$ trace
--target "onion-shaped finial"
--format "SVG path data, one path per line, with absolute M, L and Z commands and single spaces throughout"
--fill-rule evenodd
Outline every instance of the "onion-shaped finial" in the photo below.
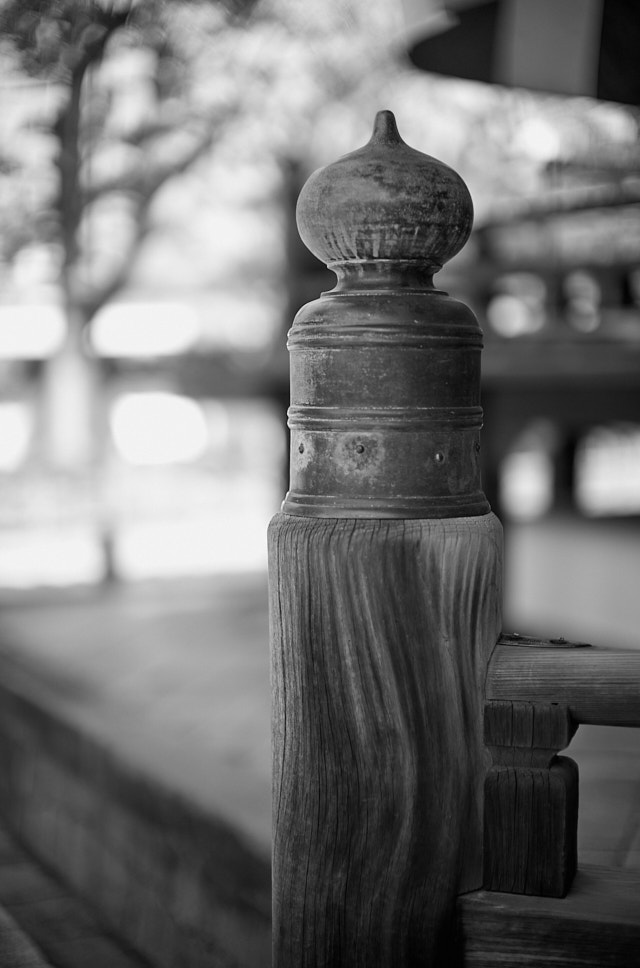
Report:
M 473 205 L 467 188 L 460 176 L 447 165 L 407 145 L 400 136 L 393 113 L 386 110 L 377 113 L 372 137 L 365 146 L 314 172 L 303 187 L 297 206 L 298 229 L 305 244 L 320 259 L 333 268 L 355 263 L 390 261 L 420 265 L 430 276 L 462 248 L 470 233 L 473 219 Z

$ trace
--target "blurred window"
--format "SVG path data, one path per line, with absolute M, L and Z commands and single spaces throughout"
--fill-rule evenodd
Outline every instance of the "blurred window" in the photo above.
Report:
M 553 507 L 555 484 L 554 455 L 558 446 L 558 435 L 555 426 L 548 420 L 535 420 L 526 427 L 515 442 L 510 451 L 500 464 L 499 475 L 500 505 L 505 515 L 514 520 L 524 521 L 537 519 L 549 512 Z
M 111 414 L 111 428 L 116 448 L 120 456 L 133 465 L 165 464 L 191 462 L 203 456 L 209 443 L 207 424 L 201 407 L 198 402 L 187 397 L 163 392 L 124 394 L 113 403 Z
M 549 455 L 542 451 L 514 451 L 503 460 L 500 470 L 500 504 L 506 515 L 515 520 L 531 520 L 541 517 L 551 509 L 553 501 L 553 465 Z
M 543 329 L 546 319 L 546 303 L 547 291 L 545 282 L 538 275 L 531 273 L 514 273 L 500 277 L 495 284 L 495 294 L 491 299 L 487 308 L 487 317 L 491 329 L 500 336 L 510 338 L 531 334 Z
M 33 430 L 33 412 L 27 404 L 16 401 L 0 402 L 0 440 L 3 444 L 0 448 L 0 472 L 8 473 L 16 471 L 24 464 L 28 456 L 32 440 Z
M 577 505 L 584 514 L 592 516 L 609 516 L 635 514 L 640 513 L 640 426 L 632 423 L 614 426 L 592 428 L 580 442 L 576 455 L 576 472 L 575 485 Z
M 66 322 L 61 308 L 53 304 L 24 304 L 8 305 L 0 305 L 0 359 L 15 359 L 32 360 L 48 358 L 62 347 L 66 331 Z
M 122 303 L 115 302 L 102 307 L 90 326 L 92 347 L 97 354 L 104 357 L 147 357 L 176 355 L 191 349 L 198 340 L 200 327 L 196 311 L 186 303 L 174 302 L 144 303 L 140 302 Z
M 98 583 L 104 576 L 104 562 L 102 548 L 93 531 L 85 526 L 64 525 L 60 526 L 46 526 L 36 529 L 3 530 L 0 543 L 0 587 L 11 588 L 27 588 L 37 586 L 60 586 Z

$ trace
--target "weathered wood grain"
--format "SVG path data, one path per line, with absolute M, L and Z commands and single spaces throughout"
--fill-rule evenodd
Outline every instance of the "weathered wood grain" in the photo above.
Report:
M 307 519 L 279 513 L 272 522 L 269 535 L 273 700 L 274 774 L 274 965 L 278 968 L 383 968 L 455 964 L 451 926 L 456 894 L 481 885 L 482 789 L 487 762 L 483 746 L 481 696 L 487 658 L 500 632 L 502 529 L 494 515 L 442 520 Z
M 536 648 L 524 649 L 498 644 L 491 659 L 487 676 L 486 699 L 491 700 L 524 701 L 529 702 L 557 702 L 565 705 L 576 723 L 610 725 L 640 726 L 640 651 L 606 649 L 594 647 L 579 649 Z
M 636 872 L 592 867 L 579 870 L 570 894 L 564 899 L 537 897 L 481 891 L 468 894 L 458 900 L 458 911 L 463 938 L 464 968 L 536 968 L 549 965 L 555 968 L 640 968 L 640 875 Z
M 555 754 L 568 746 L 577 729 L 577 724 L 572 720 L 566 707 L 558 703 L 537 703 L 502 701 L 487 701 L 484 707 L 484 732 L 485 744 L 491 749 L 493 764 L 509 766 L 519 765 L 545 767 L 549 765 Z
M 557 897 L 564 897 L 569 889 L 576 870 L 577 846 L 578 770 L 574 761 L 566 757 L 558 757 L 547 769 L 532 767 L 525 768 L 503 767 L 489 771 L 485 785 L 484 847 L 485 851 L 484 885 L 488 890 Z

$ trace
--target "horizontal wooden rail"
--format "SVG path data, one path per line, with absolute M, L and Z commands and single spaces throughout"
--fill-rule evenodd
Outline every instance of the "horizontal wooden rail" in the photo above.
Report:
M 640 727 L 640 651 L 611 649 L 589 646 L 572 646 L 562 640 L 520 640 L 526 644 L 517 644 L 520 637 L 504 636 L 499 640 L 488 667 L 485 696 L 487 701 L 501 701 L 543 703 L 559 703 L 566 707 L 574 723 L 582 724 L 633 726 Z

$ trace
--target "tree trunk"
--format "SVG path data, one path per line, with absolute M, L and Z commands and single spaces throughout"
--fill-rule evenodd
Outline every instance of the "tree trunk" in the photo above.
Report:
M 42 445 L 46 463 L 53 469 L 73 473 L 87 472 L 100 460 L 104 444 L 102 376 L 100 362 L 86 350 L 80 325 L 71 316 L 64 344 L 57 353 L 45 362 L 42 375 L 41 390 Z

